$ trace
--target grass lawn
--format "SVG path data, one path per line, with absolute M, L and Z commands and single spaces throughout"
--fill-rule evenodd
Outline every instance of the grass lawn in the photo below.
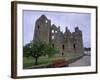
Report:
M 53 57 L 46 58 L 42 57 L 38 58 L 38 65 L 47 64 L 51 63 L 55 60 L 60 59 L 68 59 L 66 60 L 72 59 L 79 56 L 80 55 L 72 54 L 68 54 L 67 56 Z M 29 58 L 25 57 L 23 59 L 23 67 L 24 69 L 30 67 L 35 66 L 35 59 L 32 57 L 27 57 Z
M 23 68 L 32 67 L 30 66 L 35 66 L 35 59 L 31 57 L 28 58 L 24 57 L 23 62 Z M 48 58 L 39 58 L 38 61 L 38 65 L 50 63 L 52 61 Z

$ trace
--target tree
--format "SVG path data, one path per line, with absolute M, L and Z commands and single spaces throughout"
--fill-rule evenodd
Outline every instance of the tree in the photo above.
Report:
M 26 44 L 28 45 L 24 46 L 24 51 L 23 49 L 24 53 L 25 58 L 26 57 L 33 56 L 31 57 L 35 58 L 35 65 L 39 64 L 38 63 L 38 58 L 41 56 L 45 56 L 46 55 L 51 56 L 57 53 L 58 51 L 54 48 L 53 48 L 49 45 L 42 41 L 37 41 L 37 42 Z
M 23 56 L 25 57 L 29 57 L 31 54 L 31 47 L 32 43 L 30 43 L 26 44 L 23 48 Z
M 33 44 L 31 50 L 31 54 L 34 59 L 35 57 L 35 65 L 39 64 L 38 63 L 38 58 L 41 56 L 46 55 L 45 51 L 47 47 L 47 46 L 48 45 L 43 42 L 39 41 L 34 43 Z
M 57 49 L 50 46 L 48 46 L 48 47 L 45 52 L 46 52 L 46 54 L 50 57 L 51 57 L 55 54 L 60 52 L 57 50 Z

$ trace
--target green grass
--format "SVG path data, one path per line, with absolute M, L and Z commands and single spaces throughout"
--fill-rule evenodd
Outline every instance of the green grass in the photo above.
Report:
M 30 66 L 35 66 L 35 59 L 31 57 L 28 58 L 24 57 L 23 62 L 23 68 L 32 67 Z M 38 60 L 38 64 L 37 65 L 45 64 L 50 63 L 51 63 L 51 59 L 47 58 L 39 58 Z
M 79 55 L 78 55 L 70 53 L 71 54 L 69 54 L 65 56 L 55 57 L 51 57 L 45 58 L 47 57 L 42 57 L 38 58 L 38 65 L 47 64 L 51 63 L 55 60 L 60 59 L 65 59 L 70 60 L 71 59 L 75 59 L 75 57 L 81 56 Z M 23 59 L 23 68 L 28 68 L 29 67 L 36 66 L 35 63 L 35 59 L 32 57 L 27 57 L 29 58 L 25 57 Z
M 31 57 L 27 58 L 28 57 L 24 57 L 23 62 L 23 68 L 28 68 L 29 67 L 36 66 L 35 63 L 35 59 Z M 38 61 L 38 65 L 47 64 L 51 63 L 55 60 L 60 59 L 65 57 L 50 57 L 48 58 L 39 58 Z

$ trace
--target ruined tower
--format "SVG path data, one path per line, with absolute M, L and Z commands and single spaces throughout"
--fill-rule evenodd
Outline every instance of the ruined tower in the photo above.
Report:
M 76 27 L 75 30 L 76 31 L 72 33 L 73 39 L 73 48 L 74 46 L 75 53 L 81 53 L 79 54 L 83 53 L 83 42 L 82 35 L 82 31 L 78 29 L 80 28 Z
M 37 40 L 42 41 L 46 41 L 44 42 L 49 43 L 50 39 L 49 36 L 50 38 L 50 31 L 51 21 L 47 19 L 48 18 L 44 15 L 43 15 L 36 21 L 35 25 L 34 36 L 34 41 L 39 41 Z
M 65 52 L 69 53 L 73 53 L 74 52 L 73 49 L 73 40 L 72 42 L 73 39 L 72 34 L 68 28 L 66 27 L 64 34 L 64 53 L 67 53 Z

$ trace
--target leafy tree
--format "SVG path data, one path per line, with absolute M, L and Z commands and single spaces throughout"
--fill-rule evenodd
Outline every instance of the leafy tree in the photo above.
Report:
M 35 65 L 39 64 L 38 63 L 38 58 L 41 56 L 46 55 L 45 51 L 47 47 L 47 46 L 48 45 L 43 42 L 39 41 L 34 43 L 33 44 L 31 50 L 31 54 L 34 59 L 35 57 Z
M 48 47 L 45 52 L 46 52 L 46 54 L 50 57 L 51 57 L 55 54 L 60 52 L 56 49 L 50 46 L 48 46 Z
M 32 43 L 30 43 L 26 44 L 23 48 L 23 54 L 24 52 L 23 56 L 25 57 L 29 57 L 31 55 L 30 51 L 31 53 L 31 49 Z
M 26 57 L 33 56 L 31 57 L 35 58 L 35 65 L 39 64 L 38 63 L 38 58 L 41 56 L 45 56 L 46 55 L 51 56 L 58 52 L 55 48 L 53 48 L 49 45 L 44 42 L 40 41 L 37 41 L 37 42 L 26 44 L 28 45 L 24 46 L 24 51 L 23 49 L 24 53 L 25 58 Z

